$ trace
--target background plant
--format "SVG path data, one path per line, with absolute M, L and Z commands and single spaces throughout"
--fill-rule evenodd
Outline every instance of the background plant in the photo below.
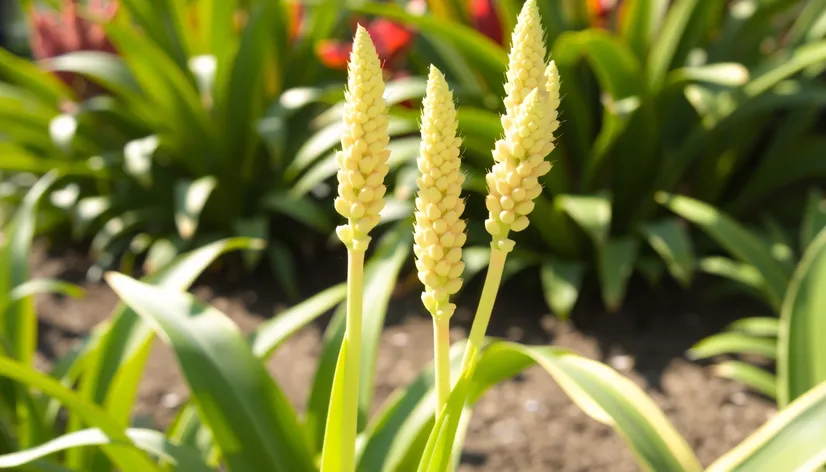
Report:
M 584 2 L 553 2 L 540 5 L 552 55 L 564 79 L 560 147 L 552 156 L 556 170 L 543 180 L 545 191 L 538 201 L 534 227 L 525 237 L 529 241 L 513 259 L 514 268 L 537 267 L 552 311 L 566 317 L 574 305 L 584 280 L 597 280 L 606 306 L 614 311 L 621 305 L 629 279 L 636 273 L 657 284 L 666 272 L 684 286 L 691 284 L 696 270 L 683 255 L 694 250 L 693 237 L 679 220 L 668 215 L 654 200 L 655 191 L 683 193 L 713 204 L 740 220 L 802 208 L 805 183 L 823 181 L 823 144 L 815 131 L 823 90 L 817 75 L 826 58 L 824 35 L 824 5 L 819 1 L 723 2 L 630 0 L 612 10 L 594 11 Z M 392 4 L 360 3 L 351 7 L 354 12 L 376 14 L 414 26 L 420 34 L 411 46 L 411 65 L 433 63 L 451 77 L 463 105 L 461 113 L 470 190 L 485 193 L 481 180 L 492 142 L 497 138 L 499 106 L 491 97 L 499 95 L 506 61 L 504 46 L 473 29 L 463 2 L 430 2 L 432 15 L 417 15 Z M 499 21 L 510 31 L 520 1 L 496 2 Z M 470 243 L 485 244 L 479 221 L 470 227 Z M 415 114 L 399 108 L 397 114 L 415 121 Z M 478 207 L 468 209 L 470 215 L 485 211 Z

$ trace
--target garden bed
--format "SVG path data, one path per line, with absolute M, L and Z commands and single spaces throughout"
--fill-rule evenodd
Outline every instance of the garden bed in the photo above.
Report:
M 631 292 L 625 314 L 608 315 L 584 302 L 573 323 L 560 323 L 548 315 L 540 294 L 532 285 L 515 282 L 505 286 L 495 309 L 490 334 L 530 344 L 556 344 L 612 365 L 646 389 L 706 465 L 744 439 L 775 412 L 773 402 L 744 390 L 739 384 L 712 377 L 707 368 L 685 360 L 684 351 L 695 342 L 716 331 L 735 318 L 756 313 L 746 303 L 700 303 L 695 293 L 661 291 L 655 296 L 641 287 Z M 540 368 L 531 368 L 522 375 L 491 390 L 477 406 L 464 449 L 462 471 L 634 471 L 638 469 L 620 437 L 582 414 Z M 67 251 L 59 255 L 48 255 L 41 247 L 33 257 L 35 277 L 57 277 L 82 284 L 88 293 L 79 300 L 44 295 L 38 298 L 40 362 L 43 366 L 63 354 L 109 314 L 118 300 L 106 285 L 82 282 L 89 262 L 79 252 Z M 378 406 L 397 387 L 407 384 L 432 356 L 431 321 L 419 304 L 417 286 L 401 284 L 390 308 L 380 350 L 375 400 Z M 229 280 L 224 276 L 219 283 L 206 280 L 196 283 L 193 292 L 230 316 L 247 333 L 263 320 L 288 305 L 273 287 L 275 283 L 263 277 Z M 144 425 L 164 426 L 188 394 L 170 349 L 156 342 L 137 400 L 136 421 Z M 305 407 L 307 390 L 313 376 L 327 316 L 290 339 L 271 359 L 269 367 L 299 411 Z M 304 276 L 302 287 L 308 295 L 341 279 L 345 275 L 343 256 L 325 255 L 332 267 Z M 473 314 L 468 303 L 459 302 L 452 333 L 457 340 L 466 334 Z M 463 298 L 473 300 L 476 287 L 472 284 Z

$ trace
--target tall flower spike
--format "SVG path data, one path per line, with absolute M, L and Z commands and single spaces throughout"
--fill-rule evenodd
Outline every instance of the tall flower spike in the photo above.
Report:
M 534 88 L 541 87 L 544 82 L 546 48 L 543 40 L 544 34 L 536 0 L 527 0 L 523 6 L 512 34 L 511 47 L 508 60 L 507 81 L 504 87 L 506 95 L 504 102 L 506 112 L 502 119 L 503 128 L 508 128 L 515 117 L 518 108 L 527 96 Z
M 521 231 L 528 227 L 528 215 L 534 208 L 534 199 L 540 195 L 542 190 L 538 179 L 543 176 L 550 170 L 551 164 L 543 159 L 553 148 L 551 127 L 556 121 L 550 117 L 556 112 L 549 107 L 549 94 L 541 88 L 536 88 L 526 98 L 518 110 L 512 125 L 505 130 L 505 137 L 496 142 L 493 154 L 496 163 L 486 177 L 489 193 L 485 201 L 490 216 L 485 222 L 485 228 L 493 237 L 493 245 L 502 251 L 511 252 L 515 243 L 507 237 L 509 231 Z
M 465 223 L 461 218 L 465 205 L 460 196 L 464 177 L 460 170 L 460 138 L 456 136 L 457 128 L 457 115 L 452 96 L 443 74 L 435 67 L 431 65 L 423 107 L 421 130 L 422 141 L 417 162 L 420 175 L 417 180 L 418 194 L 415 200 L 414 249 L 419 280 L 426 286 L 422 298 L 425 308 L 438 319 L 450 318 L 456 306 L 449 302 L 449 296 L 458 292 L 462 284 L 461 275 L 465 266 L 461 260 L 462 248 L 466 240 Z
M 348 248 L 355 250 L 366 250 L 370 240 L 368 233 L 378 224 L 384 204 L 383 198 L 386 191 L 383 181 L 389 170 L 387 162 L 390 152 L 388 148 L 389 144 L 387 106 L 383 97 L 384 85 L 379 59 L 374 45 L 366 29 L 359 25 L 355 37 L 348 70 L 348 87 L 345 93 L 344 122 L 346 127 L 341 139 L 342 150 L 335 155 L 340 169 L 338 173 L 338 196 L 335 201 L 335 210 L 348 219 L 348 223 L 337 228 L 337 235 Z

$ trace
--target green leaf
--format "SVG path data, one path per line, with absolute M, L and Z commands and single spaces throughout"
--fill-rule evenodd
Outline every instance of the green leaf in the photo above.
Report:
M 750 75 L 748 70 L 743 64 L 732 62 L 715 63 L 698 66 L 688 66 L 673 70 L 669 73 L 666 86 L 670 88 L 680 88 L 689 83 L 696 82 L 701 82 L 716 85 L 733 87 L 745 84 L 749 79 Z
M 99 51 L 74 51 L 45 60 L 42 65 L 47 71 L 75 73 L 89 78 L 122 97 L 135 97 L 141 92 L 138 84 L 126 64 L 115 54 Z
M 152 186 L 152 164 L 153 156 L 160 144 L 157 136 L 152 135 L 147 137 L 130 141 L 124 146 L 123 159 L 124 170 L 127 174 L 132 176 L 145 187 Z
M 200 216 L 212 192 L 215 188 L 217 184 L 216 178 L 212 176 L 205 176 L 193 181 L 183 180 L 176 182 L 174 190 L 174 205 L 175 209 L 174 214 L 175 221 L 179 234 L 183 239 L 188 240 L 195 234 L 199 223 Z
M 826 327 L 826 291 L 826 229 L 823 229 L 807 249 L 796 270 L 782 307 L 778 345 L 778 402 L 781 407 L 787 405 L 826 379 L 826 348 L 819 336 Z
M 613 428 L 626 442 L 636 457 L 641 469 L 646 470 L 685 472 L 698 472 L 702 470 L 701 465 L 685 441 L 676 431 L 653 401 L 631 381 L 623 377 L 604 364 L 585 358 L 562 348 L 529 346 L 505 342 L 494 342 L 482 352 L 473 381 L 482 385 L 475 387 L 478 395 L 486 389 L 517 374 L 535 363 L 544 368 L 582 411 L 592 418 Z M 437 422 L 419 466 L 419 470 L 443 472 L 446 461 L 439 466 L 434 460 L 444 456 L 439 455 L 453 440 L 453 434 L 458 426 L 458 416 L 454 416 L 455 422 L 450 428 L 443 428 L 445 416 L 463 410 L 462 402 L 453 402 L 449 400 L 447 408 Z M 451 400 L 459 396 L 457 392 L 468 379 L 464 377 L 458 381 L 451 395 Z
M 749 387 L 771 398 L 776 398 L 776 377 L 772 374 L 763 369 L 747 363 L 740 361 L 729 360 L 715 365 L 713 369 L 713 373 L 718 376 L 742 383 Z
M 668 9 L 668 0 L 630 0 L 622 6 L 623 11 L 620 17 L 620 31 L 623 37 L 640 60 L 646 58 L 649 49 L 654 43 L 653 39 L 661 27 Z
M 806 249 L 826 225 L 826 200 L 819 189 L 815 189 L 809 192 L 809 196 L 801 224 L 800 233 L 800 250 L 805 252 Z
M 775 340 L 755 337 L 741 333 L 735 332 L 724 332 L 707 337 L 695 344 L 688 352 L 689 357 L 694 360 L 703 359 L 726 354 L 752 354 L 761 356 L 769 359 L 773 359 L 777 357 L 777 346 Z
M 771 249 L 756 236 L 730 217 L 709 205 L 687 197 L 670 195 L 660 192 L 657 196 L 657 201 L 679 215 L 697 225 L 719 244 L 741 262 L 754 266 L 760 273 L 764 281 L 763 289 L 770 303 L 775 307 L 779 307 L 789 281 L 789 276 L 782 267 L 772 256 Z
M 285 215 L 308 226 L 322 233 L 328 233 L 333 230 L 334 225 L 328 214 L 324 212 L 317 202 L 306 196 L 296 197 L 288 193 L 282 192 L 275 192 L 264 197 L 263 204 L 266 208 Z
M 793 51 L 790 57 L 770 69 L 764 73 L 752 79 L 743 89 L 743 93 L 750 98 L 764 93 L 782 81 L 790 77 L 808 67 L 826 61 L 826 40 L 810 43 L 799 47 Z
M 58 400 L 68 409 L 83 417 L 84 421 L 93 426 L 99 428 L 110 438 L 126 445 L 133 443 L 126 434 L 123 426 L 99 407 L 89 402 L 76 393 L 61 385 L 58 381 L 23 364 L 4 357 L 0 357 L 0 372 L 3 376 L 40 391 Z M 102 447 L 103 452 L 124 472 L 159 471 L 158 467 L 144 454 L 130 447 L 116 447 L 107 445 Z
M 327 426 L 324 430 L 321 464 L 320 468 L 324 470 L 335 470 L 340 467 L 341 458 L 345 455 L 344 448 L 350 446 L 344 444 L 343 420 L 345 409 L 344 402 L 346 387 L 344 374 L 346 370 L 348 354 L 348 342 L 346 336 L 342 341 L 340 350 L 334 371 L 332 386 L 330 392 L 330 403 L 327 412 Z
M 779 332 L 779 327 L 780 323 L 778 318 L 770 317 L 751 317 L 738 320 L 730 324 L 727 328 L 727 330 L 740 332 L 751 336 L 770 337 L 777 337 Z
M 624 237 L 609 240 L 601 252 L 599 266 L 600 279 L 602 290 L 602 297 L 609 311 L 617 311 L 621 305 L 625 295 L 628 281 L 633 272 L 639 249 L 639 240 L 632 238 Z
M 647 75 L 649 87 L 653 90 L 659 89 L 673 61 L 687 26 L 699 1 L 695 0 L 677 0 L 670 6 L 661 30 L 653 42 L 648 59 Z
M 751 265 L 738 262 L 728 258 L 722 257 L 705 257 L 698 261 L 698 269 L 703 272 L 727 278 L 754 290 L 763 299 L 765 296 L 762 291 L 765 282 L 759 271 Z
M 560 195 L 555 198 L 554 204 L 562 208 L 591 238 L 597 247 L 602 247 L 607 241 L 609 235 L 611 222 L 611 201 L 607 196 L 603 195 L 585 196 L 587 195 Z
M 11 302 L 15 302 L 37 294 L 42 294 L 53 293 L 75 298 L 80 298 L 84 296 L 85 290 L 80 286 L 70 283 L 53 279 L 34 279 L 25 282 L 16 286 L 8 295 Z
M 284 394 L 253 355 L 236 325 L 222 313 L 197 301 L 191 295 L 151 286 L 117 273 L 107 273 L 107 281 L 124 301 L 134 309 L 174 350 L 201 417 L 210 428 L 229 470 L 243 471 L 264 468 L 275 471 L 311 471 L 315 468 L 294 412 Z
M 665 262 L 671 275 L 685 287 L 690 285 L 693 275 L 695 263 L 695 257 L 690 237 L 677 219 L 669 218 L 646 224 L 641 227 L 642 232 L 652 247 Z
M 783 409 L 754 433 L 732 450 L 709 466 L 706 472 L 775 472 L 781 470 L 792 470 L 807 471 L 816 470 L 826 462 L 826 444 L 821 440 L 826 434 L 826 381 L 813 388 Z
M 324 313 L 331 309 L 346 297 L 346 283 L 341 283 L 322 291 L 299 304 L 275 315 L 274 317 L 260 325 L 253 334 L 250 341 L 254 355 L 259 358 L 266 359 L 284 342 L 299 330 Z
M 29 255 L 35 230 L 38 206 L 40 201 L 58 177 L 58 172 L 50 172 L 39 179 L 26 194 L 11 221 L 3 230 L 4 243 L 0 249 L 0 293 L 7 294 L 29 281 Z M 14 302 L 0 298 L 0 335 L 9 341 L 9 356 L 27 365 L 32 365 L 37 344 L 37 319 L 34 309 L 34 300 L 30 296 Z
M 290 301 L 296 301 L 300 296 L 297 281 L 297 272 L 294 259 L 290 247 L 279 239 L 270 241 L 268 254 L 271 267 L 280 287 L 284 292 Z
M 553 259 L 541 265 L 541 279 L 545 301 L 557 317 L 564 320 L 569 318 L 579 296 L 582 282 L 585 274 L 586 266 L 580 262 L 569 262 Z
M 45 457 L 71 448 L 97 446 L 114 445 L 118 444 L 100 429 L 87 429 L 64 435 L 36 447 L 13 453 L 0 456 L 0 469 L 18 467 L 28 464 Z M 199 472 L 210 472 L 214 469 L 207 467 L 193 451 L 171 443 L 158 431 L 134 428 L 125 430 L 126 436 L 133 442 L 135 447 L 155 457 L 161 459 L 180 470 Z
M 79 389 L 84 397 L 95 404 L 102 404 L 115 419 L 127 424 L 131 415 L 138 388 L 152 344 L 153 331 L 129 308 L 121 303 L 110 316 L 111 323 L 100 336 L 98 346 L 84 354 L 86 366 Z M 185 290 L 218 257 L 226 252 L 255 246 L 255 241 L 244 238 L 230 238 L 213 243 L 181 255 L 165 266 L 148 276 L 144 280 L 170 290 Z M 70 462 L 82 468 L 88 467 L 90 458 L 70 450 L 69 457 L 78 454 Z M 68 432 L 82 428 L 78 418 L 70 416 Z
M 33 93 L 47 105 L 56 109 L 62 100 L 75 98 L 72 90 L 55 76 L 42 69 L 35 63 L 15 55 L 4 48 L 0 48 L 0 72 L 6 81 L 13 82 Z

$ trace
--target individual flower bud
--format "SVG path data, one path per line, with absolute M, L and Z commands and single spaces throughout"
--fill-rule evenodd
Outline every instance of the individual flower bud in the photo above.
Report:
M 414 248 L 419 278 L 424 284 L 423 302 L 427 310 L 436 318 L 451 317 L 456 306 L 449 302 L 449 296 L 456 293 L 462 285 L 461 274 L 465 267 L 461 260 L 461 249 L 466 239 L 464 222 L 460 219 L 465 205 L 460 195 L 463 178 L 460 171 L 460 140 L 456 135 L 458 122 L 452 94 L 442 73 L 431 65 L 423 106 L 421 125 L 422 142 L 417 160 L 417 166 L 422 175 L 417 179 L 418 193 L 415 201 Z
M 348 85 L 345 94 L 344 120 L 345 132 L 341 137 L 342 149 L 335 157 L 340 168 L 337 174 L 339 197 L 333 202 L 337 212 L 349 220 L 337 229 L 338 236 L 350 250 L 361 251 L 366 250 L 370 240 L 368 233 L 380 222 L 380 213 L 384 205 L 383 197 L 386 191 L 383 181 L 389 169 L 386 162 L 389 155 L 387 146 L 389 142 L 387 106 L 383 97 L 384 87 L 379 58 L 367 30 L 359 26 L 356 33 L 348 67 Z

